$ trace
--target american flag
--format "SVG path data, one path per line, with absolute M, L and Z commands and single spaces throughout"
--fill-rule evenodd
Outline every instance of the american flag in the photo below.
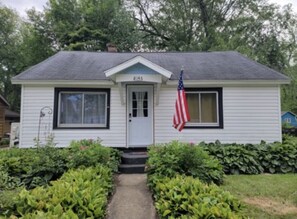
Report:
M 179 131 L 181 131 L 184 127 L 184 126 L 190 119 L 189 113 L 188 106 L 185 94 L 183 82 L 183 70 L 181 70 L 181 71 L 178 84 L 177 93 L 177 97 L 175 105 L 175 113 L 173 117 L 173 126 Z

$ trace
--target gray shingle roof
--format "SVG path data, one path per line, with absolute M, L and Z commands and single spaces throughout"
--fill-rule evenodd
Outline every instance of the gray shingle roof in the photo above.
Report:
M 228 51 L 226 52 L 165 52 L 143 53 L 122 53 L 67 51 L 62 51 L 21 73 L 13 78 L 15 80 L 108 80 L 105 76 L 104 71 L 116 66 L 139 55 L 152 62 L 172 72 L 171 80 L 177 80 L 182 66 L 184 66 L 184 80 L 272 80 L 287 81 L 288 79 L 285 75 L 249 59 L 237 52 Z

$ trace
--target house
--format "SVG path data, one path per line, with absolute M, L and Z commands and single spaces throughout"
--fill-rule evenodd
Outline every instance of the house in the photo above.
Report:
M 5 111 L 8 109 L 9 105 L 9 104 L 5 98 L 1 95 L 0 96 L 0 138 L 3 138 L 7 130 L 6 126 L 5 117 Z
M 11 123 L 18 123 L 20 120 L 20 114 L 14 111 L 7 109 L 5 109 L 5 118 L 4 133 L 10 133 L 11 131 Z
M 291 112 L 285 111 L 287 112 L 282 112 L 281 118 L 282 122 L 282 124 L 285 124 L 293 127 L 297 127 L 297 121 L 296 117 L 297 118 L 295 114 Z
M 62 51 L 16 76 L 12 80 L 13 84 L 21 84 L 22 90 L 20 136 L 20 147 L 29 147 L 34 145 L 34 137 L 43 141 L 48 134 L 52 134 L 57 145 L 63 147 L 69 145 L 70 141 L 86 138 L 91 139 L 101 138 L 103 145 L 114 147 L 145 147 L 152 144 L 168 142 L 174 140 L 186 142 L 212 142 L 219 140 L 224 143 L 259 143 L 262 139 L 268 142 L 281 141 L 280 85 L 289 83 L 289 79 L 281 73 L 255 62 L 236 52 L 166 52 L 144 53 L 125 53 Z M 172 125 L 179 74 L 182 66 L 184 67 L 184 81 L 191 119 L 186 125 L 182 132 L 178 132 Z

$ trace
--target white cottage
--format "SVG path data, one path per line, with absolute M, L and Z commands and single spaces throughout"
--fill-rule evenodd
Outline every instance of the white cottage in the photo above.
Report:
M 13 78 L 12 83 L 22 85 L 20 135 L 20 147 L 30 147 L 35 145 L 33 139 L 38 137 L 42 141 L 48 134 L 53 134 L 58 147 L 68 146 L 71 140 L 100 138 L 103 145 L 114 147 L 146 147 L 152 144 L 168 142 L 174 140 L 197 143 L 201 141 L 212 142 L 219 140 L 224 143 L 259 143 L 262 139 L 268 142 L 281 141 L 281 130 L 280 85 L 289 83 L 289 79 L 281 73 L 255 62 L 236 52 L 189 52 L 123 53 L 63 51 L 30 68 Z M 182 66 L 184 67 L 184 81 L 191 119 L 181 133 L 172 127 L 172 120 L 177 90 L 178 77 Z

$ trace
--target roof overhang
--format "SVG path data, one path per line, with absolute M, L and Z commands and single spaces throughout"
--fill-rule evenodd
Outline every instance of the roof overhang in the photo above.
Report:
M 115 84 L 112 81 L 108 80 L 19 80 L 13 79 L 11 80 L 12 84 L 31 85 L 72 85 L 77 85 L 81 86 L 81 85 L 85 86 L 102 85 L 108 85 L 110 86 Z
M 146 59 L 141 56 L 137 56 L 133 58 L 116 66 L 105 71 L 104 72 L 106 77 L 117 83 L 120 82 L 146 82 L 157 83 L 161 83 L 166 81 L 171 77 L 172 73 L 166 69 Z M 139 74 L 121 74 L 123 71 L 137 64 L 141 64 L 146 67 L 157 73 L 158 74 L 144 74 L 140 71 Z
M 275 85 L 279 85 L 290 84 L 290 80 L 184 80 L 183 82 L 185 86 L 211 86 L 215 85 L 222 86 L 229 86 L 227 85 L 235 86 L 239 86 L 244 85 L 248 86 Z M 168 85 L 177 85 L 177 80 L 171 80 L 166 83 Z

